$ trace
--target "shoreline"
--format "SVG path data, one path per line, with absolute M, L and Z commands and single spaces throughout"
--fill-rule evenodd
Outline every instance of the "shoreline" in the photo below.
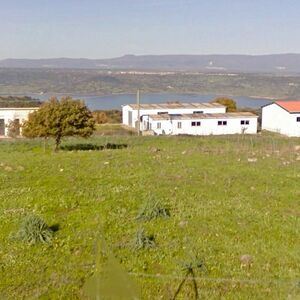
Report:
M 246 97 L 250 98 L 254 100 L 260 100 L 260 99 L 273 101 L 274 100 L 279 99 L 277 98 L 279 97 L 262 96 L 254 95 L 240 95 L 224 94 L 218 93 L 212 94 L 189 92 L 178 92 L 174 93 L 164 92 L 156 92 L 146 93 L 140 92 L 142 97 L 144 95 L 150 96 L 149 95 L 183 95 L 207 96 L 218 97 L 226 97 L 235 98 Z M 35 93 L 25 93 L 26 96 L 27 95 L 35 96 L 39 97 L 40 96 L 45 97 L 58 96 L 85 97 L 98 97 L 102 98 L 106 97 L 123 96 L 134 96 L 137 94 L 135 93 L 122 93 L 100 94 L 96 94 L 64 93 L 47 93 L 43 94 Z M 25 95 L 23 94 L 18 94 L 20 93 L 14 95 Z M 283 98 L 282 96 L 278 98 Z

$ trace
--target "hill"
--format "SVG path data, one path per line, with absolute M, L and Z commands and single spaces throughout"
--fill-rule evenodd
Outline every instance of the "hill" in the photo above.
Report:
M 133 55 L 126 55 L 121 57 L 109 59 L 59 58 L 47 59 L 7 59 L 0 61 L 0 68 L 60 68 L 83 69 L 113 69 L 136 70 L 154 70 L 189 71 L 214 72 L 223 72 L 227 73 L 234 72 L 257 73 L 277 73 L 281 74 L 292 73 L 300 73 L 300 54 L 275 54 L 271 55 L 143 55 L 139 56 Z
M 128 148 L 99 151 L 62 151 L 53 155 L 50 144 L 45 153 L 42 148 L 43 141 L 33 140 L 2 141 L 0 145 L 1 213 L 0 244 L 1 269 L 0 299 L 86 299 L 84 288 L 88 282 L 96 284 L 91 278 L 102 280 L 101 271 L 114 276 L 113 284 L 123 283 L 124 277 L 118 277 L 114 270 L 122 270 L 128 274 L 126 280 L 136 282 L 142 295 L 141 299 L 171 299 L 185 274 L 183 267 L 192 264 L 196 255 L 199 268 L 195 267 L 196 283 L 201 299 L 298 299 L 299 295 L 299 233 L 300 195 L 299 190 L 300 154 L 296 147 L 300 140 L 262 134 L 257 136 L 191 137 L 94 137 L 87 140 L 71 139 L 65 141 L 63 145 L 89 144 L 100 145 L 127 144 Z M 52 242 L 47 244 L 30 245 L 12 238 L 19 228 L 26 215 L 32 213 L 42 217 L 51 228 L 56 228 Z M 161 204 L 147 208 L 155 217 L 151 220 L 136 219 L 144 210 L 145 201 L 152 200 Z M 193 283 L 188 280 L 179 294 L 180 299 L 193 299 Z M 170 216 L 166 218 L 155 218 L 159 207 L 169 210 Z M 149 248 L 135 247 L 146 245 L 140 230 L 144 229 L 145 236 L 156 243 Z M 114 269 L 105 268 L 108 255 L 115 258 Z M 244 265 L 241 261 L 243 254 L 252 257 L 252 263 Z
M 20 97 L 14 96 L 0 96 L 0 108 L 20 107 L 37 107 L 41 105 L 41 103 L 39 100 L 26 96 L 18 96 Z
M 177 72 L 164 74 L 154 73 L 136 73 L 115 71 L 71 69 L 12 69 L 0 68 L 0 94 L 5 95 L 14 95 L 47 94 L 47 97 L 55 94 L 88 95 L 98 95 L 125 94 L 136 93 L 137 88 L 141 89 L 142 93 L 180 93 L 211 94 L 239 96 L 246 96 L 296 99 L 300 97 L 300 76 L 275 75 L 271 74 L 219 74 L 214 73 L 204 74 L 196 74 Z

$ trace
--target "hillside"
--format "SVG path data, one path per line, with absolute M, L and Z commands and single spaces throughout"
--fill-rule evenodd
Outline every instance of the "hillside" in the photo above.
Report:
M 39 100 L 31 98 L 31 97 L 24 96 L 20 97 L 14 96 L 0 96 L 0 108 L 19 107 L 37 107 L 41 105 L 41 103 Z
M 139 56 L 133 55 L 126 55 L 121 57 L 109 59 L 62 58 L 44 59 L 7 59 L 0 61 L 0 68 L 55 68 L 88 69 L 112 69 L 135 70 L 161 70 L 184 71 L 221 72 L 270 73 L 288 74 L 291 73 L 300 73 L 300 54 L 275 54 L 271 55 L 143 55 Z
M 87 140 L 71 139 L 65 141 L 63 146 L 84 143 L 100 145 L 111 144 L 128 144 L 127 148 L 114 150 L 92 151 L 61 151 L 55 154 L 51 151 L 51 143 L 44 154 L 42 147 L 43 141 L 36 140 L 0 141 L 1 217 L 0 242 L 1 276 L 0 299 L 87 299 L 85 292 L 87 283 L 90 291 L 96 288 L 96 281 L 103 282 L 101 271 L 114 278 L 113 283 L 135 282 L 142 299 L 171 299 L 185 274 L 183 266 L 197 261 L 195 272 L 200 299 L 296 299 L 300 296 L 299 283 L 299 264 L 300 258 L 298 238 L 300 225 L 299 179 L 300 169 L 299 139 L 289 139 L 277 136 L 263 134 L 254 136 L 210 137 L 94 137 Z M 55 230 L 53 240 L 48 244 L 30 245 L 12 238 L 19 228 L 26 215 L 32 213 L 40 216 Z M 159 201 L 160 207 L 169 210 L 170 217 L 147 220 L 136 220 L 146 201 Z M 178 299 L 193 299 L 194 291 L 192 281 L 188 280 L 182 287 Z M 141 229 L 154 242 L 153 247 L 139 249 L 137 241 L 144 245 L 144 240 L 136 240 Z M 240 261 L 243 255 L 251 256 L 251 263 L 245 265 Z M 102 294 L 115 292 L 119 289 L 112 286 L 111 290 L 106 289 Z
M 0 94 L 5 95 L 20 95 L 36 93 L 42 93 L 51 96 L 56 93 L 60 94 L 85 95 L 103 95 L 136 93 L 137 88 L 141 89 L 142 93 L 191 93 L 207 95 L 211 94 L 241 96 L 249 96 L 279 98 L 296 98 L 300 97 L 300 76 L 292 76 L 257 74 L 219 74 L 213 73 L 207 74 L 197 73 L 193 74 L 189 73 L 170 73 L 164 74 L 134 73 L 115 71 L 109 71 L 70 69 L 8 69 L 2 68 L 0 71 Z

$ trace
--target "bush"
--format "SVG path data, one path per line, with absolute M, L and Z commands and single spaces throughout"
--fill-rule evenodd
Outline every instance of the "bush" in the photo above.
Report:
M 31 244 L 42 243 L 48 243 L 51 241 L 53 234 L 53 230 L 38 216 L 34 215 L 30 215 L 26 217 L 25 218 L 20 227 L 20 228 L 15 237 L 16 239 L 27 242 Z
M 96 150 L 115 149 L 121 149 L 126 148 L 129 146 L 126 144 L 120 144 L 108 143 L 104 145 L 99 145 L 88 143 L 83 143 L 79 144 L 69 144 L 60 146 L 61 151 L 62 150 L 69 151 L 83 151 Z
M 8 136 L 12 138 L 15 138 L 20 135 L 20 129 L 21 127 L 19 119 L 14 119 L 16 120 L 10 120 L 7 126 L 8 132 Z
M 150 220 L 162 217 L 163 218 L 170 217 L 170 213 L 168 208 L 164 207 L 159 201 L 154 199 L 153 197 L 149 197 L 143 205 L 140 210 L 136 219 L 139 220 L 149 221 Z
M 147 249 L 152 248 L 156 246 L 154 235 L 146 235 L 144 231 L 144 229 L 139 229 L 136 234 L 135 238 L 133 242 L 133 248 L 136 250 Z

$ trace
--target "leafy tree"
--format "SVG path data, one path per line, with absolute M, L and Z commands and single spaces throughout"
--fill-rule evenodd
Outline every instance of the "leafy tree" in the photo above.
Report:
M 108 119 L 106 113 L 102 111 L 98 112 L 94 112 L 93 115 L 94 118 L 96 123 L 99 124 L 104 124 L 108 122 Z
M 40 109 L 30 114 L 28 120 L 24 123 L 23 134 L 26 137 L 33 138 L 38 137 L 51 138 L 51 137 L 55 139 L 55 150 L 57 151 L 63 137 L 70 136 L 75 136 L 88 137 L 92 135 L 95 129 L 95 122 L 91 113 L 82 101 L 78 100 L 74 100 L 70 97 L 63 97 L 60 101 L 56 97 L 52 97 L 40 107 Z
M 20 127 L 21 129 L 20 121 L 17 119 L 13 120 L 10 120 L 7 126 L 6 126 L 8 130 L 8 136 L 12 138 L 15 138 L 20 135 Z
M 223 105 L 227 107 L 227 111 L 229 112 L 233 112 L 237 111 L 237 108 L 236 103 L 233 99 L 225 97 L 220 97 L 213 100 L 214 103 L 218 103 Z

